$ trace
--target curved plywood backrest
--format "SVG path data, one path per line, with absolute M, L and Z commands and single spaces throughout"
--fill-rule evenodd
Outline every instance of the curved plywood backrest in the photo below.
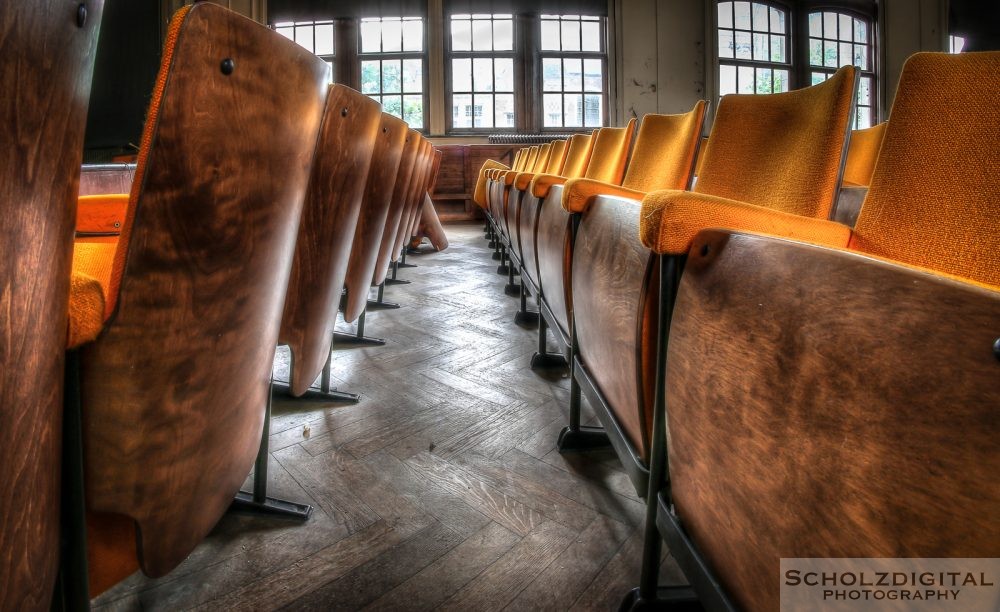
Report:
M 795 91 L 766 95 L 726 95 L 721 100 L 701 165 L 701 170 L 694 191 L 810 217 L 828 218 L 838 192 L 846 142 L 854 105 L 858 72 L 853 66 L 845 66 L 823 83 Z
M 119 246 L 122 271 L 115 309 L 98 339 L 82 349 L 81 364 L 87 510 L 134 519 L 135 555 L 146 574 L 160 577 L 181 562 L 214 526 L 245 479 L 258 452 L 273 359 L 298 226 L 326 98 L 328 69 L 323 61 L 265 27 L 209 2 L 180 10 L 172 22 L 143 139 L 133 198 Z
M 706 108 L 705 101 L 698 101 L 692 110 L 687 113 L 674 115 L 648 114 L 644 116 L 636 138 L 635 144 L 622 185 L 627 188 L 645 192 L 662 189 L 687 189 L 690 180 L 700 139 Z
M 403 246 L 409 237 L 419 193 L 426 183 L 431 164 L 433 160 L 433 148 L 428 141 L 420 151 L 412 179 L 408 189 L 402 217 L 398 228 L 393 239 L 393 244 L 390 256 L 391 261 L 397 261 L 401 254 Z
M 867 253 L 947 273 L 995 287 L 1000 286 L 1000 231 L 996 231 L 1000 208 L 1000 94 L 1000 51 L 955 54 L 919 53 L 910 58 L 905 65 L 867 197 L 858 217 L 850 247 Z
M 73 233 L 83 141 L 98 34 L 103 12 L 103 0 L 69 3 L 58 0 L 0 3 L 0 110 L 0 243 L 0 328 L 0 415 L 4 424 L 0 434 L 0 494 L 4 510 L 0 514 L 0 610 L 49 609 L 59 556 L 59 486 L 64 358 Z
M 990 351 L 1000 325 L 1000 293 L 858 254 L 758 236 L 703 231 L 689 253 L 672 316 L 666 368 L 666 395 L 670 488 L 679 521 L 735 604 L 742 610 L 778 610 L 782 558 L 996 558 L 1000 534 L 999 452 L 1000 363 Z
M 635 128 L 636 122 L 634 118 L 629 120 L 627 126 L 622 128 L 600 128 L 594 138 L 594 142 L 586 172 L 584 177 L 607 183 L 620 185 L 624 175 L 625 167 Z
M 430 148 L 427 172 L 424 180 L 415 196 L 409 229 L 403 237 L 400 249 L 405 248 L 411 237 L 416 235 L 420 224 L 421 214 L 425 202 L 436 181 L 442 158 L 442 153 L 436 149 Z
M 849 144 L 843 178 L 844 184 L 866 186 L 870 184 L 871 178 L 881 146 L 887 122 L 883 122 L 870 128 L 852 131 Z
M 348 302 L 343 314 L 346 321 L 354 321 L 365 310 L 372 274 L 371 269 L 378 254 L 381 236 L 396 187 L 396 179 L 401 165 L 406 165 L 402 155 L 412 143 L 414 136 L 403 120 L 383 112 L 380 124 L 380 132 L 373 155 L 373 159 L 366 183 L 364 199 L 353 240 L 345 284 Z
M 330 90 L 298 234 L 278 342 L 289 345 L 293 365 L 289 388 L 293 397 L 302 395 L 321 372 L 331 348 L 336 316 L 346 276 L 365 186 L 381 118 L 380 105 L 370 98 L 344 85 L 333 85 Z
M 395 182 L 395 188 L 389 213 L 384 230 L 381 237 L 377 260 L 373 272 L 372 285 L 376 286 L 381 284 L 385 279 L 395 238 L 400 224 L 416 167 L 419 153 L 423 146 L 429 146 L 416 130 L 411 130 L 411 140 L 406 146 L 413 149 L 404 151 L 403 161 L 400 165 Z

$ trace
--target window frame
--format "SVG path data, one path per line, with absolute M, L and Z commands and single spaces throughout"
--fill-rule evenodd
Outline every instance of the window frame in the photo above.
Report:
M 512 47 L 510 51 L 454 50 L 451 26 L 453 15 L 470 15 L 470 21 L 475 21 L 475 15 L 483 15 L 483 13 L 455 13 L 444 15 L 444 75 L 445 135 L 449 136 L 486 135 L 496 133 L 517 133 L 523 127 L 525 111 L 524 98 L 518 93 L 524 91 L 525 73 L 523 62 L 524 55 L 521 51 L 523 28 L 517 13 L 510 13 L 512 25 Z M 511 93 L 514 103 L 514 126 L 499 128 L 494 125 L 490 127 L 474 127 L 474 118 L 470 127 L 454 127 L 454 96 L 456 92 L 454 88 L 453 59 L 469 58 L 473 65 L 476 58 L 502 59 L 511 58 L 513 67 L 513 84 Z M 497 93 L 495 89 L 488 92 L 480 92 L 480 95 L 487 94 L 495 97 Z M 476 91 L 460 91 L 459 95 L 468 94 L 475 97 Z M 507 15 L 507 13 L 490 14 L 491 23 L 497 20 L 495 15 Z
M 775 68 L 787 71 L 789 90 L 797 88 L 795 53 L 796 46 L 795 25 L 795 8 L 792 4 L 778 0 L 736 0 L 747 1 L 751 6 L 751 20 L 753 14 L 753 4 L 759 4 L 782 11 L 785 15 L 785 62 L 767 61 L 735 57 L 735 32 L 743 30 L 736 27 L 735 18 L 735 5 L 732 27 L 725 28 L 734 32 L 734 58 L 722 58 L 719 52 L 719 33 L 722 28 L 718 22 L 719 4 L 730 0 L 717 0 L 710 6 L 714 13 L 714 34 L 712 41 L 715 58 L 715 106 L 721 99 L 721 65 L 732 65 L 737 71 L 737 94 L 739 87 L 739 67 L 772 69 L 772 92 L 774 81 L 773 72 Z M 759 30 L 753 30 L 753 22 L 751 22 L 751 50 L 754 33 L 766 33 Z
M 809 31 L 808 19 L 811 14 L 829 12 L 859 20 L 865 23 L 869 33 L 869 69 L 861 69 L 855 100 L 855 115 L 851 120 L 852 129 L 859 129 L 856 121 L 861 79 L 868 77 L 871 81 L 869 97 L 869 116 L 870 126 L 878 125 L 880 115 L 879 104 L 878 37 L 876 32 L 877 21 L 874 15 L 869 15 L 849 5 L 832 5 L 827 3 L 803 6 L 804 40 L 802 44 L 801 87 L 812 85 L 812 72 L 819 72 L 831 75 L 845 63 L 837 67 L 815 66 L 811 64 L 809 42 L 812 37 Z M 825 36 L 825 25 L 822 32 Z M 831 40 L 824 37 L 820 40 Z
M 563 134 L 588 133 L 597 128 L 609 125 L 610 115 L 610 99 L 609 60 L 608 21 L 607 17 L 579 14 L 577 22 L 581 24 L 581 42 L 583 17 L 597 17 L 600 51 L 588 51 L 542 50 L 541 30 L 544 17 L 552 16 L 559 17 L 559 23 L 572 14 L 562 15 L 538 14 L 535 18 L 536 23 L 535 52 L 531 55 L 536 58 L 534 65 L 535 74 L 538 74 L 536 96 L 538 101 L 537 108 L 533 118 L 535 133 L 558 133 Z M 558 93 L 565 96 L 568 90 L 561 89 L 557 92 L 545 92 L 544 87 L 544 62 L 545 58 L 574 59 L 581 59 L 581 67 L 583 60 L 596 59 L 601 62 L 602 78 L 600 95 L 602 100 L 601 124 L 597 126 L 545 126 L 544 98 L 546 93 Z M 584 83 L 586 78 L 581 73 L 581 96 L 595 93 L 586 91 Z M 563 68 L 562 79 L 565 86 L 565 73 Z M 562 119 L 565 124 L 565 105 Z
M 808 17 L 810 13 L 827 11 L 845 14 L 868 23 L 870 38 L 871 71 L 863 71 L 863 76 L 872 77 L 871 106 L 872 110 L 871 117 L 872 125 L 876 125 L 884 116 L 883 104 L 884 88 L 882 72 L 881 27 L 878 5 L 874 0 L 757 0 L 763 4 L 767 4 L 786 10 L 790 66 L 790 89 L 799 89 L 810 85 L 812 68 L 809 62 L 809 37 Z M 726 59 L 720 57 L 718 46 L 718 4 L 724 0 L 706 3 L 706 23 L 708 38 L 713 44 L 706 44 L 707 60 L 715 72 L 706 84 L 711 86 L 709 93 L 713 102 L 711 113 L 713 117 L 721 97 L 720 67 Z M 852 126 L 855 120 L 852 116 Z
M 420 59 L 421 63 L 421 79 L 422 123 L 421 127 L 409 127 L 425 134 L 429 132 L 429 106 L 428 43 L 429 39 L 428 30 L 428 20 L 426 16 L 392 16 L 384 17 L 360 18 L 355 20 L 356 27 L 355 48 L 357 75 L 356 89 L 379 102 L 387 95 L 392 96 L 397 94 L 391 93 L 387 94 L 382 91 L 382 62 L 389 60 L 400 60 L 400 83 L 401 115 L 405 115 L 402 104 L 405 95 L 415 95 L 403 93 L 403 81 L 402 60 Z M 393 20 L 399 19 L 400 21 L 416 19 L 421 22 L 421 51 L 402 51 L 402 31 L 401 34 L 401 48 L 399 52 L 391 51 L 363 52 L 363 37 L 361 25 L 366 19 Z M 379 61 L 380 77 L 379 92 L 375 94 L 364 93 L 362 87 L 363 61 Z M 382 104 L 383 112 L 386 107 Z
M 338 43 L 341 38 L 341 33 L 337 18 L 315 18 L 311 20 L 292 22 L 278 22 L 271 25 L 273 30 L 283 36 L 279 30 L 291 27 L 293 36 L 289 40 L 305 48 L 328 64 L 331 68 L 330 83 L 336 83 L 341 70 L 338 64 Z M 315 54 L 316 44 L 315 29 L 316 25 L 330 25 L 332 30 L 332 54 Z M 311 48 L 307 48 L 296 41 L 296 30 L 301 27 L 313 27 L 313 43 Z

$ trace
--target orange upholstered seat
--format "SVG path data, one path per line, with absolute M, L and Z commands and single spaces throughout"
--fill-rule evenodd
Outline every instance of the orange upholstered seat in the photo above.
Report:
M 562 207 L 569 212 L 584 212 L 596 195 L 610 195 L 639 199 L 649 191 L 659 189 L 686 189 L 690 183 L 706 108 L 704 101 L 699 101 L 689 113 L 678 115 L 647 115 L 643 118 L 625 176 L 620 185 L 588 177 L 568 180 L 563 190 Z
M 271 370 L 295 240 L 327 91 L 328 67 L 319 59 L 265 27 L 209 2 L 182 8 L 171 21 L 143 135 L 136 174 L 119 242 L 76 244 L 74 269 L 106 286 L 103 326 L 95 339 L 79 348 L 83 462 L 91 593 L 96 595 L 138 567 L 151 576 L 163 576 L 186 558 L 226 511 L 250 470 L 260 445 Z M 95 282 L 79 282 L 73 287 L 92 296 Z M 246 130 L 247 125 L 269 126 L 267 130 Z
M 732 202 L 734 210 L 746 204 L 799 216 L 825 219 L 829 217 L 840 185 L 842 162 L 846 153 L 848 114 L 858 76 L 854 67 L 843 67 L 826 82 L 800 90 L 770 95 L 733 95 L 724 97 L 717 113 L 696 185 L 690 193 L 672 190 L 650 192 L 643 200 L 640 233 L 643 244 L 658 253 L 685 254 L 700 223 L 704 227 L 724 227 L 735 218 L 723 214 L 725 200 Z M 673 201 L 686 201 L 685 210 L 699 210 L 697 219 L 677 220 L 668 218 L 677 208 Z M 703 199 L 714 204 L 700 209 L 694 202 L 699 193 L 713 197 Z M 796 221 L 774 226 L 776 231 L 798 227 Z M 677 227 L 685 228 L 685 236 L 668 235 Z M 669 245 L 673 250 L 661 250 Z
M 659 496 L 658 520 L 678 559 L 690 559 L 695 550 L 703 563 L 681 566 L 705 602 L 727 598 L 745 610 L 773 610 L 785 602 L 775 576 L 786 558 L 994 558 L 1000 538 L 1000 494 L 996 486 L 1000 362 L 995 357 L 1000 315 L 1000 168 L 1000 52 L 958 54 L 916 54 L 905 63 L 870 186 L 849 243 L 838 236 L 834 249 L 751 234 L 740 229 L 704 231 L 694 239 L 676 297 L 665 363 L 665 396 L 656 411 L 667 413 L 669 484 Z
M 581 222 L 576 246 L 582 265 L 573 267 L 573 287 L 580 286 L 580 303 L 573 297 L 583 392 L 605 399 L 610 413 L 604 428 L 610 433 L 636 489 L 643 494 L 652 476 L 648 472 L 653 452 L 653 397 L 659 380 L 653 359 L 659 330 L 669 327 L 669 315 L 661 321 L 655 307 L 659 292 L 665 290 L 657 275 L 670 266 L 676 276 L 678 262 L 664 263 L 670 256 L 686 254 L 697 234 L 706 228 L 742 223 L 770 231 L 847 244 L 849 228 L 826 221 L 838 190 L 857 74 L 853 67 L 844 67 L 825 83 L 802 90 L 772 95 L 740 95 L 723 97 L 703 159 L 702 171 L 692 192 L 675 189 L 649 191 L 639 207 L 629 200 L 601 199 L 588 212 L 595 213 Z M 697 135 L 690 136 L 686 170 L 691 171 Z M 543 279 L 543 295 L 548 291 Z
M 879 154 L 886 127 L 886 121 L 873 127 L 852 132 L 844 172 L 843 180 L 845 185 L 868 186 Z

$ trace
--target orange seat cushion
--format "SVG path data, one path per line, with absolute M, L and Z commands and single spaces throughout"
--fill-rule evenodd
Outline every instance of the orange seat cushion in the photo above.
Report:
M 97 338 L 103 326 L 105 310 L 105 289 L 97 279 L 81 272 L 73 271 L 71 275 L 68 314 L 68 323 L 66 349 L 76 348 Z

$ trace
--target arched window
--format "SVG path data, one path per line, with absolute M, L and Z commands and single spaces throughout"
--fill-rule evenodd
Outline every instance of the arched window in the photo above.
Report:
M 840 67 L 846 65 L 854 65 L 860 68 L 861 72 L 857 95 L 857 107 L 854 128 L 859 129 L 870 127 L 877 122 L 877 114 L 874 62 L 874 44 L 873 29 L 869 20 L 845 13 L 830 11 L 816 11 L 809 13 L 809 58 L 810 84 L 816 84 L 824 81 Z
M 721 96 L 731 93 L 772 93 L 788 91 L 790 87 L 791 55 L 789 45 L 789 18 L 787 10 L 780 6 L 761 2 L 735 1 L 724 1 L 717 4 L 718 28 L 719 84 L 718 92 Z
M 875 4 L 859 0 L 825 1 L 813 0 L 794 2 L 760 1 L 717 1 L 718 55 L 718 96 L 734 93 L 777 93 L 822 82 L 843 65 L 857 65 L 861 71 L 857 100 L 857 108 L 853 123 L 856 128 L 871 127 L 878 119 L 876 59 L 876 41 L 874 24 Z M 803 11 L 796 15 L 792 9 Z

